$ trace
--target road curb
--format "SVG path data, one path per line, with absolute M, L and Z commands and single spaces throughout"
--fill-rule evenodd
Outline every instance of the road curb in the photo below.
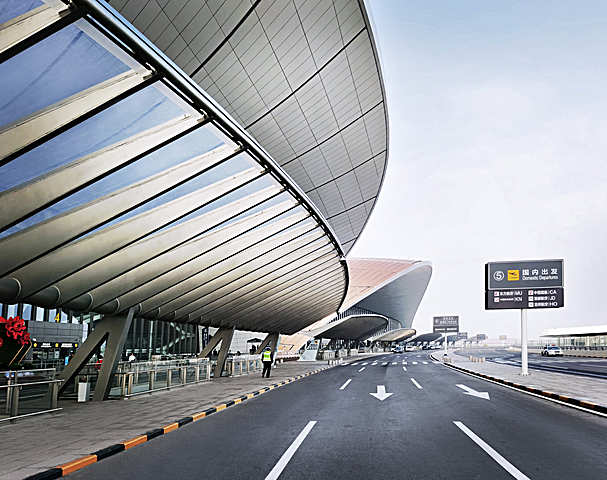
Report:
M 43 480 L 60 478 L 87 466 L 146 442 L 194 422 L 263 394 L 311 375 L 319 373 L 337 365 L 330 365 L 299 375 L 290 378 L 243 395 L 202 411 L 183 418 L 159 428 L 153 429 L 133 438 L 104 448 L 87 455 L 27 477 L 23 480 Z
M 505 380 L 501 378 L 488 375 L 477 372 L 460 367 L 447 362 L 441 362 L 444 366 L 457 370 L 475 377 L 487 380 L 529 393 L 552 400 L 556 400 L 560 403 L 577 408 L 581 408 L 592 412 L 596 412 L 603 415 L 607 415 L 607 406 L 588 401 L 551 392 Z M 431 355 L 434 360 L 440 360 Z

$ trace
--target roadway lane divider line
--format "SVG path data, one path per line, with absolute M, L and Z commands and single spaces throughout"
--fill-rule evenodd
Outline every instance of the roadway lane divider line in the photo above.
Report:
M 89 465 L 171 432 L 191 423 L 195 422 L 235 405 L 242 403 L 272 390 L 336 366 L 336 365 L 320 367 L 315 370 L 298 375 L 238 397 L 202 411 L 183 418 L 164 426 L 150 430 L 143 434 L 130 439 L 104 448 L 66 463 L 37 473 L 27 477 L 23 480 L 43 480 L 60 478 Z
M 412 362 L 413 365 L 417 365 L 419 363 L 415 361 Z
M 272 470 L 265 478 L 265 480 L 277 480 L 288 463 L 303 442 L 317 422 L 315 421 L 310 421 L 304 428 L 289 447 L 283 454 Z
M 422 364 L 427 365 L 428 363 L 429 362 L 423 361 L 422 360 Z
M 358 372 L 360 372 L 364 371 L 366 367 L 363 366 L 363 367 L 358 370 Z
M 407 371 L 407 370 L 406 366 L 404 366 L 402 367 L 405 372 Z
M 338 389 L 340 390 L 344 390 L 349 384 L 352 380 L 353 379 L 349 379 Z
M 530 480 L 530 479 L 496 451 L 479 437 L 460 421 L 454 421 L 453 423 L 464 433 L 490 456 L 494 460 L 511 475 L 518 480 Z
M 419 389 L 423 389 L 423 388 L 414 378 L 410 377 L 411 382 Z
M 397 362 L 395 361 L 391 363 L 393 364 L 391 365 L 397 365 Z
M 493 383 L 514 390 L 546 400 L 554 402 L 568 407 L 573 408 L 604 417 L 607 417 L 607 405 L 603 405 L 592 402 L 547 391 L 541 390 L 537 388 L 525 385 L 515 383 L 510 381 L 476 372 L 448 363 L 438 362 L 444 366 L 458 371 L 467 375 Z

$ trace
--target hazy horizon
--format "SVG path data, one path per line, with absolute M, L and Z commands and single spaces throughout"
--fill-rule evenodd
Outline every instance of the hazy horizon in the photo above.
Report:
M 555 4 L 548 2 L 429 2 L 367 1 L 375 26 L 375 37 L 380 50 L 390 121 L 389 161 L 383 187 L 369 223 L 350 255 L 428 260 L 433 263 L 433 277 L 412 326 L 420 332 L 430 331 L 432 315 L 459 315 L 462 331 L 519 337 L 519 311 L 484 311 L 484 265 L 487 261 L 553 258 L 564 258 L 565 308 L 529 311 L 529 336 L 534 339 L 546 328 L 580 325 L 604 324 L 600 285 L 607 272 L 605 249 L 607 230 L 600 207 L 607 203 L 606 170 L 601 166 L 607 149 L 607 139 L 603 134 L 605 104 L 603 92 L 607 65 L 600 48 L 607 40 L 607 3 Z

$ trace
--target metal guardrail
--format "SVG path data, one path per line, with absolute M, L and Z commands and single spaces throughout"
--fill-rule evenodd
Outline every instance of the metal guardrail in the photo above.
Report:
M 37 369 L 35 370 L 11 371 L 0 372 L 0 422 L 8 421 L 13 424 L 17 419 L 39 414 L 60 410 L 57 406 L 58 392 L 61 380 L 55 379 L 56 373 L 55 369 Z
M 211 376 L 211 360 L 204 358 L 198 359 L 182 359 L 178 360 L 124 363 L 120 364 L 114 377 L 113 387 L 110 392 L 110 396 L 126 398 L 137 395 L 146 394 L 210 380 Z
M 234 376 L 247 375 L 254 372 L 262 371 L 263 365 L 259 355 L 243 355 L 241 356 L 229 357 L 226 361 L 225 371 L 228 376 Z

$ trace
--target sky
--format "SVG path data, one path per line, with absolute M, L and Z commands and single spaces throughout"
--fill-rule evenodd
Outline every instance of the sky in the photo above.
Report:
M 371 0 L 367 1 L 381 58 L 390 122 L 389 160 L 383 186 L 370 220 L 350 255 L 362 257 L 384 257 L 427 260 L 433 263 L 433 275 L 412 326 L 420 332 L 431 331 L 433 315 L 460 315 L 460 330 L 474 334 L 520 336 L 520 316 L 518 310 L 484 311 L 484 265 L 487 261 L 564 258 L 565 308 L 528 312 L 529 337 L 534 340 L 545 328 L 605 324 L 603 284 L 607 278 L 607 167 L 607 98 L 604 91 L 607 86 L 607 2 L 527 2 Z

